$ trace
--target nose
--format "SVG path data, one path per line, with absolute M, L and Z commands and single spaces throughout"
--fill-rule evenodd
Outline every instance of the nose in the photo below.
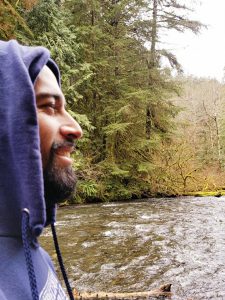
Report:
M 60 129 L 60 133 L 67 139 L 78 139 L 82 137 L 83 133 L 82 129 L 78 122 L 72 118 L 72 116 L 67 112 L 65 112 L 65 123 L 61 125 Z

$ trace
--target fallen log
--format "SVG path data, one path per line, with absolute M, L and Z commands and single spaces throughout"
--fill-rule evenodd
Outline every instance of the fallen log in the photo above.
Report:
M 141 292 L 120 293 L 113 293 L 109 292 L 109 293 L 104 292 L 90 293 L 85 292 L 83 293 L 79 293 L 79 292 L 75 290 L 73 291 L 75 299 L 78 300 L 130 300 L 134 300 L 149 299 L 150 297 L 155 298 L 159 298 L 162 300 L 166 298 L 171 298 L 172 295 L 171 290 L 171 285 L 173 284 L 167 284 L 160 286 L 161 287 L 149 291 Z

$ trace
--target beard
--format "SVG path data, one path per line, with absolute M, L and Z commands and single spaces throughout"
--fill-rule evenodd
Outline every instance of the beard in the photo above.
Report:
M 44 189 L 46 205 L 48 207 L 53 205 L 64 201 L 72 196 L 75 192 L 75 190 L 77 179 L 76 175 L 74 171 L 71 166 L 67 167 L 59 167 L 55 158 L 55 150 L 60 147 L 67 146 L 74 147 L 74 142 L 64 142 L 62 143 L 53 143 L 50 153 L 48 162 L 43 172 L 44 182 Z

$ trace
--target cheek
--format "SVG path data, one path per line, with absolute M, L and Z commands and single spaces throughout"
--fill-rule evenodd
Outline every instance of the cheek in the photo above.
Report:
M 57 127 L 54 121 L 45 116 L 41 114 L 38 115 L 39 130 L 40 140 L 40 144 L 42 159 L 43 168 L 45 167 L 48 161 L 49 156 L 52 145 L 56 138 L 57 132 L 56 127 L 57 129 Z

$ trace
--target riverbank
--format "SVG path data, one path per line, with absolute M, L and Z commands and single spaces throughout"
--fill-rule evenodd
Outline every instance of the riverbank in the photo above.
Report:
M 190 192 L 183 195 L 184 196 L 190 196 L 203 197 L 207 197 L 211 196 L 218 197 L 225 196 L 225 190 L 219 190 L 215 191 L 204 191 Z
M 126 202 L 137 201 L 141 199 L 158 198 L 176 198 L 188 196 L 199 197 L 218 197 L 225 196 L 225 189 L 220 189 L 222 190 L 208 191 L 199 191 L 189 192 L 181 194 L 173 194 L 159 193 L 148 195 L 144 195 L 140 198 L 135 198 L 133 197 L 129 199 L 117 200 L 105 201 L 105 199 L 96 198 L 92 201 L 83 199 L 80 202 L 80 198 L 78 202 L 75 198 L 71 201 L 66 201 L 58 206 L 60 206 L 60 207 L 73 205 L 86 204 L 102 203 L 107 202 L 105 203 L 112 202 Z

